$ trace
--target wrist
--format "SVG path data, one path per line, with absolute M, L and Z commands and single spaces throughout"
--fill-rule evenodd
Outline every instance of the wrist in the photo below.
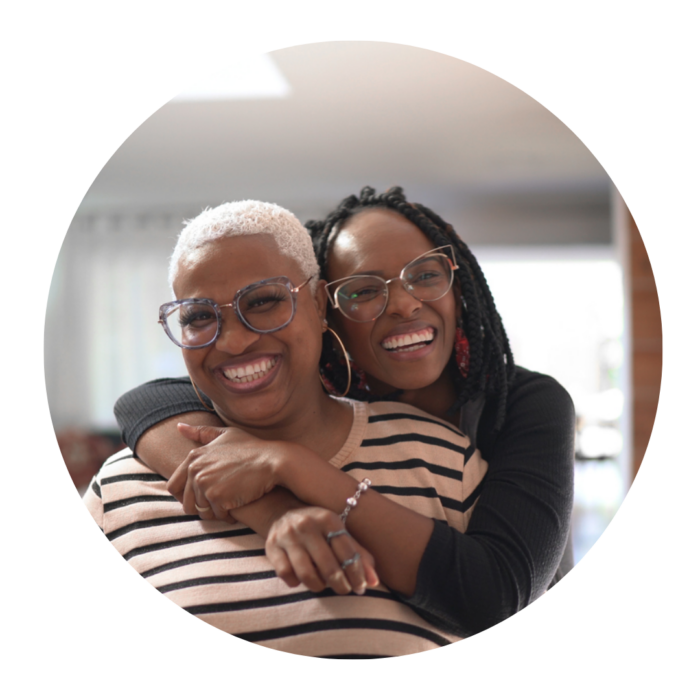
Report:
M 309 505 L 324 508 L 339 515 L 347 505 L 347 498 L 352 496 L 357 487 L 357 480 L 334 466 L 307 447 L 290 443 L 284 443 L 284 448 L 276 451 L 272 467 L 274 484 L 290 492 L 301 501 Z
M 240 522 L 251 528 L 258 534 L 266 539 L 275 522 L 291 510 L 301 508 L 306 505 L 294 497 L 291 493 L 280 487 L 276 487 L 260 499 L 231 511 L 232 515 Z
M 295 478 L 300 464 L 301 465 L 309 464 L 309 455 L 316 456 L 302 446 L 285 442 L 277 452 L 273 465 L 273 477 L 276 485 L 294 493 Z
M 266 539 L 274 523 L 275 523 L 288 512 L 306 506 L 285 489 L 277 487 L 264 498 L 265 506 L 262 520 L 260 524 L 260 528 L 256 531 Z

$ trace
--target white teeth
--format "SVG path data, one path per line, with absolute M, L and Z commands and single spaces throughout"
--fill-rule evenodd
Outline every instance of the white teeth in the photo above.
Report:
M 420 344 L 416 344 L 409 346 L 396 348 L 393 352 L 401 353 L 402 352 L 411 352 L 427 346 L 424 342 Z
M 236 383 L 248 383 L 263 377 L 277 364 L 277 358 L 271 358 L 252 364 L 226 369 L 223 372 L 228 379 Z
M 382 347 L 388 350 L 405 351 L 410 349 L 403 346 L 411 346 L 410 350 L 420 349 L 414 346 L 420 343 L 422 347 L 433 340 L 435 334 L 434 329 L 430 328 L 416 333 L 411 333 L 399 336 L 392 337 L 382 342 Z

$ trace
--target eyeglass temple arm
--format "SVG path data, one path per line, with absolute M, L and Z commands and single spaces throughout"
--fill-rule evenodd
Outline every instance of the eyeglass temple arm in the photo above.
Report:
M 333 309 L 339 308 L 339 304 L 335 296 L 335 292 L 338 288 L 337 286 L 333 294 L 329 291 L 329 287 L 334 283 L 326 284 L 326 285 L 324 290 Z M 340 282 L 344 280 L 339 280 L 336 282 Z
M 297 287 L 292 289 L 293 293 L 297 293 L 304 287 L 313 279 L 313 275 L 307 279 L 307 280 Z

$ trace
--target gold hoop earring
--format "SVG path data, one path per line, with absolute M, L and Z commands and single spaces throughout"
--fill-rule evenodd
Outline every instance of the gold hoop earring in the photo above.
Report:
M 216 413 L 215 409 L 209 407 L 204 401 L 191 377 L 190 376 L 190 380 L 193 388 L 200 402 L 204 407 L 207 412 L 211 412 Z
M 333 395 L 341 398 L 347 395 L 351 387 L 352 375 L 349 356 L 343 343 L 339 336 L 333 329 L 329 327 L 326 320 L 323 321 L 323 332 L 330 331 L 333 335 L 339 344 L 344 356 L 348 374 L 347 386 L 342 394 L 333 394 Z M 319 375 L 324 388 L 328 387 L 319 370 Z

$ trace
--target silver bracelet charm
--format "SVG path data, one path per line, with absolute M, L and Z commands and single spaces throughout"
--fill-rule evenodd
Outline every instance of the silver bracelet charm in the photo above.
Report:
M 346 506 L 344 510 L 340 515 L 340 519 L 344 524 L 351 510 L 356 507 L 360 497 L 370 486 L 371 482 L 369 479 L 365 478 L 358 484 L 358 488 L 354 495 L 346 499 Z

